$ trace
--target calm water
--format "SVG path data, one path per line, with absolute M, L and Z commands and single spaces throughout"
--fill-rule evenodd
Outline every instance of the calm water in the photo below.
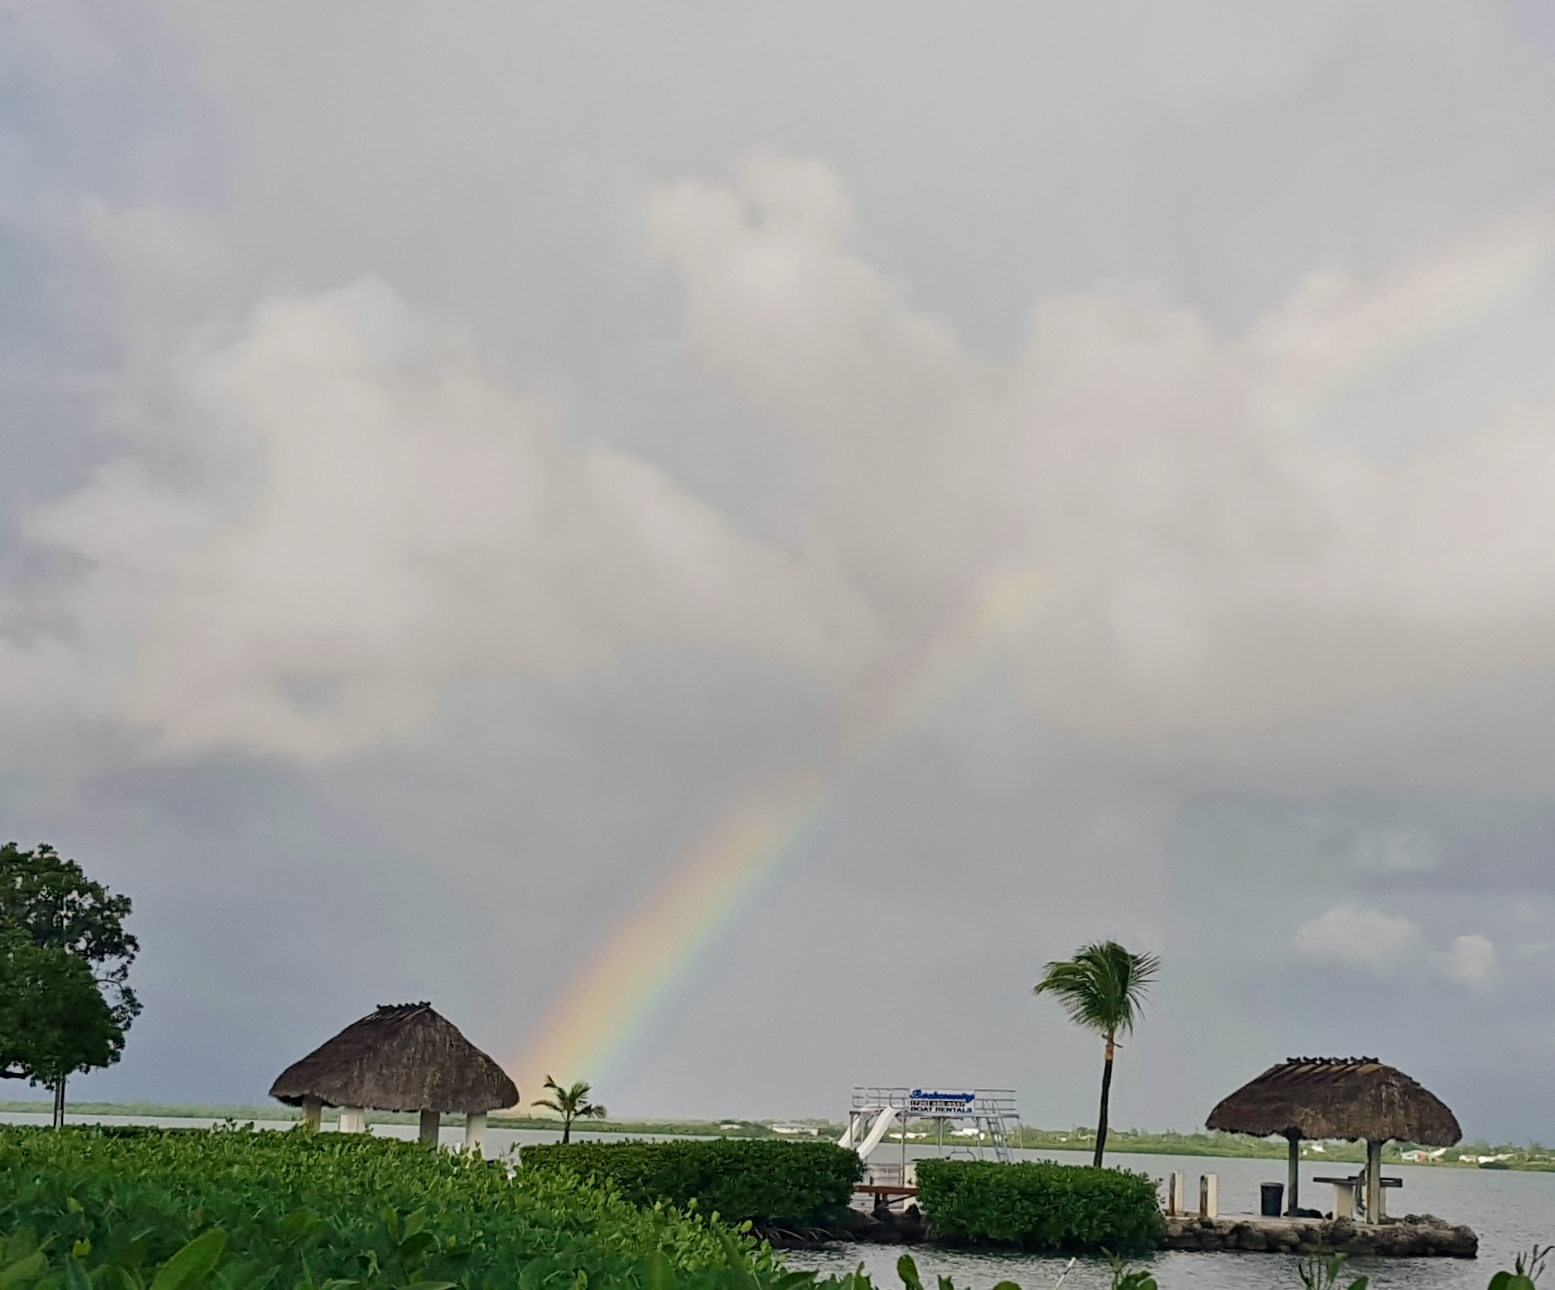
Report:
M 1483 1290 L 1495 1269 L 1511 1266 L 1514 1255 L 1535 1243 L 1555 1243 L 1555 1174 L 1399 1165 L 1386 1168 L 1405 1182 L 1386 1196 L 1390 1213 L 1429 1213 L 1472 1227 L 1480 1237 L 1480 1259 L 1353 1259 L 1349 1265 L 1355 1275 L 1369 1275 L 1372 1287 L 1407 1287 L 1420 1290 Z M 1163 1290 L 1301 1290 L 1293 1255 L 1165 1252 L 1135 1262 L 1149 1264 Z M 1200 1174 L 1218 1173 L 1221 1216 L 1257 1212 L 1259 1183 L 1285 1180 L 1285 1161 L 1108 1154 L 1108 1164 L 1148 1174 L 1162 1183 L 1172 1169 L 1185 1172 L 1188 1194 L 1195 1197 Z M 952 1276 L 957 1286 L 985 1290 L 999 1280 L 1014 1280 L 1026 1290 L 1049 1290 L 1067 1265 L 1068 1257 L 917 1250 L 912 1253 L 928 1285 L 936 1275 Z M 862 1262 L 878 1286 L 892 1290 L 899 1285 L 894 1265 L 903 1247 L 850 1245 L 830 1250 L 793 1252 L 788 1258 L 789 1265 L 840 1274 Z M 1308 1207 L 1331 1208 L 1331 1188 L 1309 1182 L 1314 1175 L 1350 1174 L 1355 1165 L 1302 1161 L 1302 1200 Z M 1110 1272 L 1104 1259 L 1080 1259 L 1064 1281 L 1064 1290 L 1093 1290 L 1110 1285 Z M 1017 1152 L 1018 1157 L 1089 1164 L 1089 1154 Z
M 1406 1287 L 1410 1290 L 1483 1290 L 1495 1269 L 1511 1266 L 1514 1255 L 1535 1243 L 1555 1243 L 1555 1174 L 1396 1165 L 1387 1170 L 1404 1179 L 1403 1188 L 1388 1192 L 1391 1213 L 1433 1213 L 1453 1223 L 1468 1223 L 1480 1236 L 1480 1259 L 1351 1260 L 1353 1273 L 1369 1275 L 1373 1287 Z M 1196 1254 L 1167 1252 L 1146 1259 L 1164 1290 L 1300 1290 L 1293 1256 L 1230 1253 Z M 1255 1212 L 1260 1182 L 1285 1180 L 1285 1161 L 1109 1154 L 1108 1164 L 1142 1172 L 1162 1182 L 1173 1168 L 1186 1172 L 1189 1196 L 1196 1195 L 1199 1174 L 1218 1173 L 1221 1216 Z M 959 1288 L 986 1290 L 999 1280 L 1014 1280 L 1026 1290 L 1049 1290 L 1064 1270 L 1067 1257 L 918 1250 L 912 1252 L 928 1285 L 939 1275 L 951 1276 Z M 825 1250 L 789 1252 L 789 1266 L 842 1274 L 862 1263 L 881 1290 L 893 1290 L 900 1285 L 894 1268 L 902 1246 L 847 1245 Z M 1310 1182 L 1312 1176 L 1351 1172 L 1352 1165 L 1302 1161 L 1302 1200 L 1313 1207 L 1330 1208 L 1331 1189 Z M 1064 1282 L 1064 1290 L 1096 1290 L 1111 1283 L 1104 1259 L 1080 1259 Z M 485 1137 L 488 1153 L 504 1152 L 517 1145 L 558 1140 L 558 1132 L 490 1129 Z M 208 1128 L 216 1121 L 104 1116 L 70 1117 L 71 1122 Z M 1089 1154 L 1017 1152 L 1017 1157 L 1088 1164 Z M 415 1125 L 373 1125 L 372 1133 L 413 1139 Z M 0 1122 L 48 1124 L 48 1116 L 0 1112 Z M 440 1135 L 444 1146 L 462 1144 L 463 1129 L 449 1126 Z M 259 1128 L 288 1128 L 289 1121 L 258 1121 Z M 618 1140 L 616 1135 L 582 1132 L 574 1136 Z

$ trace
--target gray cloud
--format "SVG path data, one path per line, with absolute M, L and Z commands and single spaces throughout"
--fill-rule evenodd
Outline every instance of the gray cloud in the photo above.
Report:
M 970 354 L 942 324 L 908 307 L 883 279 L 844 248 L 851 208 L 833 173 L 815 162 L 778 159 L 752 163 L 730 187 L 691 180 L 655 198 L 654 238 L 684 273 L 694 354 L 802 441 L 810 462 L 808 500 L 847 567 L 884 594 L 884 613 L 899 620 L 998 565 L 1031 566 L 1051 583 L 1050 606 L 1028 641 L 1031 690 L 1041 711 L 1086 725 L 1201 731 L 1545 661 L 1555 641 L 1547 509 L 1555 403 L 1501 409 L 1476 429 L 1382 461 L 1306 434 L 1303 406 L 1340 381 L 1546 264 L 1555 245 L 1555 217 L 1538 212 L 1482 230 L 1365 283 L 1331 275 L 1311 279 L 1242 338 L 1220 342 L 1199 318 L 1130 290 L 1042 301 L 1021 355 L 997 365 Z
M 1546 838 L 1552 775 L 1550 494 L 1555 298 L 1548 276 L 1555 51 L 1528 5 L 993 4 L 966 14 L 863 3 L 647 11 L 475 4 L 439 12 L 352 3 L 0 8 L 18 94 L 5 103 L 0 319 L 0 834 L 52 838 L 137 898 L 149 1005 L 124 1064 L 90 1086 L 123 1096 L 260 1097 L 277 1064 L 380 998 L 433 994 L 491 1049 L 510 1052 L 610 933 L 752 778 L 831 763 L 840 729 L 873 731 L 814 833 L 677 984 L 600 1087 L 612 1107 L 682 1114 L 834 1112 L 854 1078 L 1014 1082 L 1033 1121 L 1065 1124 L 1092 1115 L 1094 1048 L 1026 994 L 1042 962 L 1102 934 L 1161 949 L 1170 966 L 1117 1085 L 1122 1119 L 1187 1127 L 1233 1083 L 1292 1051 L 1382 1051 L 1446 1096 L 1473 1133 L 1549 1134 L 1541 1071 L 1555 1043 Z M 864 720 L 983 588 L 1011 574 L 1041 576 L 1036 612 L 897 723 Z M 1391 920 L 1414 971 L 1373 972 L 1335 909 Z M 784 1036 L 776 1050 L 747 1043 L 752 1016 Z M 1330 934 L 1325 955 L 1297 951 L 1302 927 Z
M 867 644 L 868 614 L 826 565 L 751 542 L 649 465 L 609 450 L 570 451 L 552 432 L 544 405 L 507 390 L 381 287 L 367 284 L 325 296 L 267 303 L 231 343 L 182 355 L 178 373 L 196 451 L 214 467 L 195 487 L 168 486 L 132 458 L 108 462 L 83 490 L 32 510 L 24 528 L 30 540 L 88 563 L 79 612 L 91 631 L 133 654 L 115 707 L 172 751 L 235 749 L 306 756 L 333 753 L 411 726 L 426 714 L 439 682 L 510 668 L 571 671 L 596 665 L 622 644 L 722 647 L 836 673 Z

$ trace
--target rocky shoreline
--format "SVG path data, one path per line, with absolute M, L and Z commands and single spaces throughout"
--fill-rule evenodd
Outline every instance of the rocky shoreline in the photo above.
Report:
M 803 1249 L 848 1242 L 892 1244 L 920 1244 L 929 1239 L 927 1222 L 916 1205 L 911 1205 L 903 1212 L 894 1212 L 880 1207 L 872 1212 L 849 1209 L 837 1226 L 793 1229 L 760 1225 L 754 1226 L 752 1234 L 779 1249 Z
M 1319 1254 L 1344 1253 L 1351 1256 L 1476 1258 L 1479 1238 L 1467 1225 L 1455 1226 L 1433 1215 L 1412 1215 L 1386 1219 L 1379 1225 L 1357 1224 L 1348 1219 L 1325 1220 L 1175 1217 L 1166 1218 L 1158 1248 L 1171 1251 Z M 773 1227 L 759 1228 L 753 1233 L 780 1249 L 800 1249 L 845 1242 L 920 1244 L 960 1248 L 934 1239 L 926 1220 L 914 1205 L 904 1213 L 852 1211 L 836 1228 L 785 1229 Z
M 1299 1254 L 1342 1253 L 1353 1256 L 1477 1258 L 1478 1237 L 1470 1227 L 1455 1226 L 1435 1216 L 1411 1214 L 1399 1219 L 1385 1218 L 1379 1225 L 1358 1224 L 1349 1219 L 1312 1220 L 1176 1217 L 1167 1219 L 1161 1249 L 1184 1251 L 1282 1252 Z

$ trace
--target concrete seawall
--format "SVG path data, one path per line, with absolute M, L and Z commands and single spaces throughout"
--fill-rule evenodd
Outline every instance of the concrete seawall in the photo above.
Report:
M 1478 1237 L 1469 1226 L 1454 1226 L 1432 1215 L 1410 1215 L 1373 1225 L 1344 1219 L 1328 1220 L 1240 1216 L 1215 1218 L 1167 1217 L 1160 1248 L 1182 1251 L 1227 1251 L 1311 1254 L 1342 1252 L 1352 1256 L 1477 1258 Z

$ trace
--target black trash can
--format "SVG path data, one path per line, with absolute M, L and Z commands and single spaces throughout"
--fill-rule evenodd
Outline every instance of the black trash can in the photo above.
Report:
M 1280 1217 L 1282 1210 L 1284 1184 L 1277 1182 L 1265 1182 L 1260 1185 L 1261 1203 L 1260 1214 L 1266 1217 Z

